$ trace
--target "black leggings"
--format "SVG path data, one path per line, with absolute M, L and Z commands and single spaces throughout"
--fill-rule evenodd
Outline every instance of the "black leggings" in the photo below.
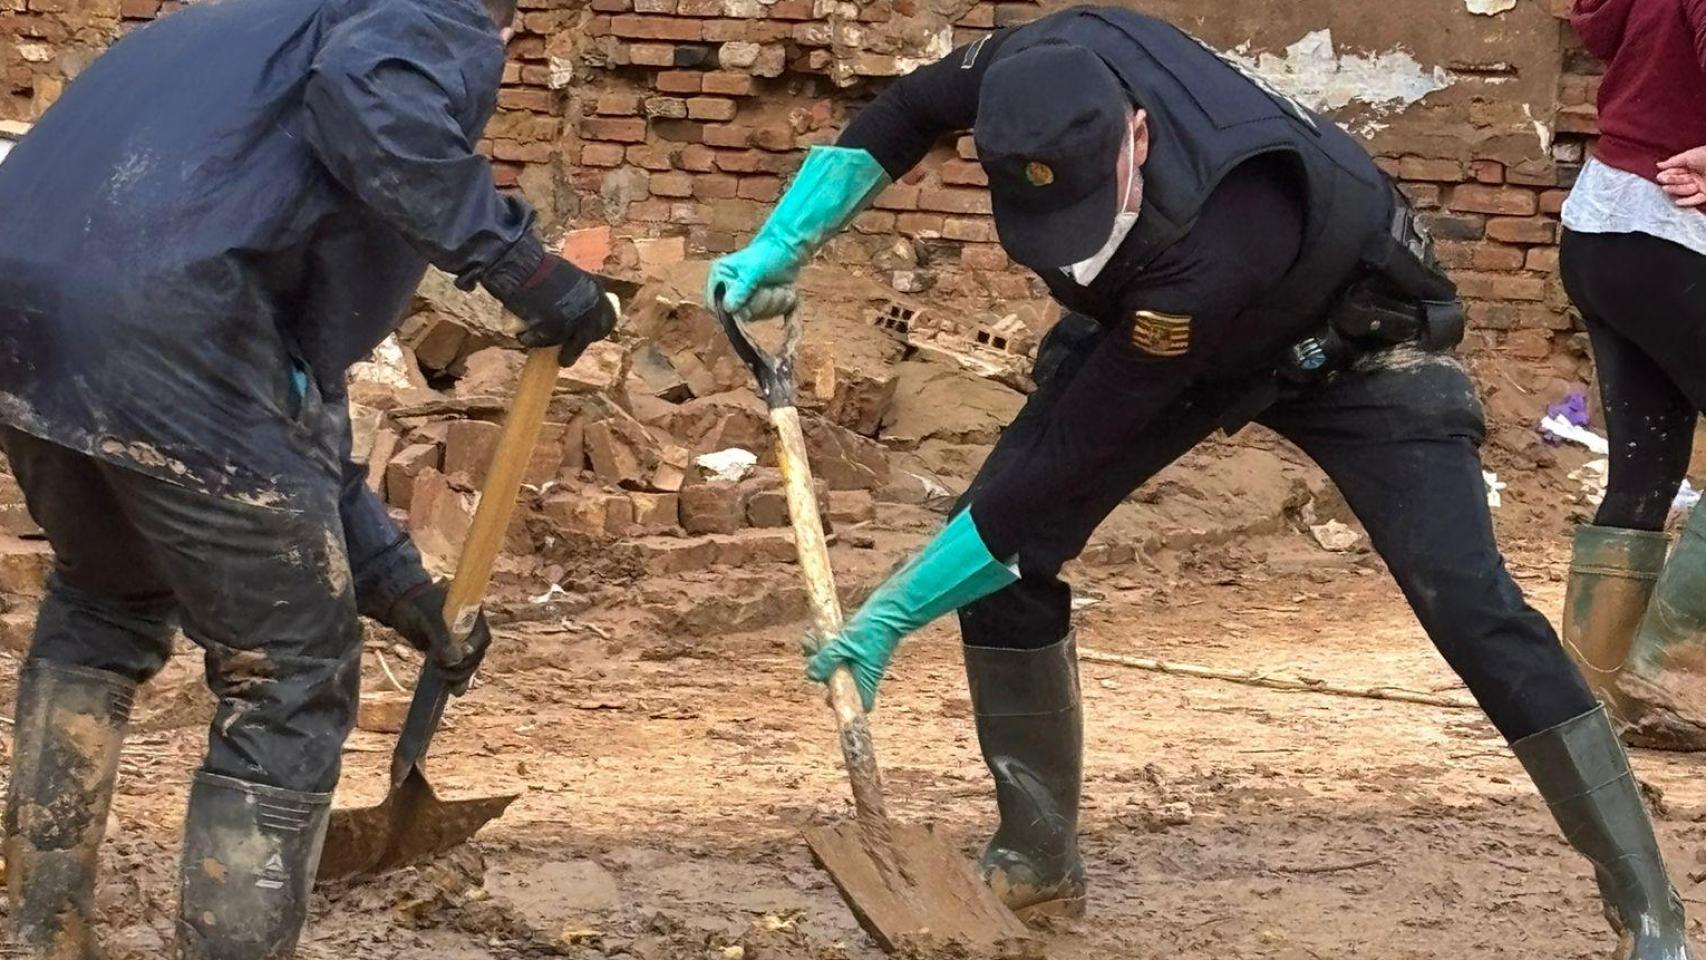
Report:
M 1562 242 L 1561 273 L 1569 295 L 1584 316 L 1593 349 L 1610 448 L 1607 492 L 1595 518 L 1595 525 L 1653 531 L 1661 529 L 1689 463 L 1696 419 L 1706 408 L 1706 257 L 1678 244 L 1641 233 L 1589 234 L 1566 231 Z

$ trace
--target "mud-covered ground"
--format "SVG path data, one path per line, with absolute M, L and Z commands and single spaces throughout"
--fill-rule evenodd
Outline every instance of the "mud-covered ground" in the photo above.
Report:
M 792 626 L 738 635 L 656 636 L 609 614 L 591 628 L 529 622 L 504 628 L 486 680 L 453 710 L 429 769 L 445 794 L 522 791 L 521 799 L 472 846 L 434 864 L 365 884 L 323 887 L 301 957 L 470 960 L 547 956 L 665 958 L 871 958 L 879 956 L 806 853 L 799 830 L 849 814 L 827 709 L 800 677 Z M 1056 958 L 1581 958 L 1609 956 L 1613 948 L 1585 865 L 1564 846 L 1517 765 L 1479 712 L 1183 678 L 1085 662 L 1088 752 L 1083 844 L 1093 883 L 1089 917 L 1048 930 L 1047 953 Z M 1101 599 L 1079 613 L 1084 647 L 1215 666 L 1462 696 L 1372 557 L 1327 552 L 1291 533 L 1091 570 L 1080 594 Z M 100 896 L 115 958 L 163 957 L 170 935 L 178 817 L 203 734 L 195 723 L 194 660 L 185 656 L 161 682 L 127 751 Z M 972 857 L 994 818 L 951 628 L 939 624 L 903 649 L 874 721 L 893 811 L 904 820 L 933 823 Z M 1636 768 L 1660 799 L 1659 830 L 1684 898 L 1706 917 L 1706 790 L 1699 775 L 1706 759 L 1641 753 Z M 1562 596 L 1563 549 L 1549 540 L 1513 544 L 1517 576 L 1554 618 Z M 341 803 L 371 802 L 379 794 L 390 738 L 360 731 L 351 740 Z

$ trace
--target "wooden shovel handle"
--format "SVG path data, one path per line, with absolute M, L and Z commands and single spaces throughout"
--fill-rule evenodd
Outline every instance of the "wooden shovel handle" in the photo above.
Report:
M 785 406 L 771 409 L 770 418 L 777 434 L 778 462 L 783 479 L 798 556 L 806 582 L 816 633 L 825 638 L 832 636 L 842 627 L 842 616 L 797 408 Z M 871 840 L 885 848 L 892 844 L 880 774 L 867 718 L 852 672 L 844 665 L 831 673 L 828 698 L 836 717 L 845 764 L 849 773 L 859 822 Z
M 559 347 L 551 346 L 530 350 L 506 419 L 447 595 L 444 614 L 454 644 L 460 644 L 472 630 L 513 513 L 525 471 L 542 428 L 557 379 Z

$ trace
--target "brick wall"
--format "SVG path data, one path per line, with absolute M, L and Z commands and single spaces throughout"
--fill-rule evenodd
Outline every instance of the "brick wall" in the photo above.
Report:
M 524 0 L 500 103 L 484 143 L 501 183 L 526 192 L 554 227 L 610 223 L 616 238 L 608 268 L 633 271 L 649 256 L 710 255 L 734 249 L 756 229 L 810 145 L 831 141 L 850 115 L 887 81 L 994 26 L 1023 22 L 1054 8 L 1021 2 L 882 0 Z M 1213 43 L 1281 46 L 1304 31 L 1328 25 L 1366 46 L 1410 48 L 1448 74 L 1453 86 L 1369 126 L 1371 147 L 1422 209 L 1470 305 L 1472 351 L 1493 347 L 1532 364 L 1533 377 L 1587 379 L 1586 351 L 1556 278 L 1557 212 L 1595 130 L 1592 102 L 1599 68 L 1577 46 L 1563 18 L 1565 0 L 1525 0 L 1507 16 L 1475 17 L 1458 3 L 1434 0 L 1352 18 L 1327 0 L 1223 0 L 1213 5 L 1157 0 L 1144 8 L 1175 17 Z M 967 137 L 943 145 L 916 172 L 888 190 L 827 252 L 835 260 L 864 267 L 897 289 L 1003 302 L 1041 295 L 1039 283 L 1009 265 L 995 238 L 984 181 Z M 32 119 L 116 35 L 179 4 L 154 0 L 0 0 L 0 68 L 6 79 L 0 119 Z

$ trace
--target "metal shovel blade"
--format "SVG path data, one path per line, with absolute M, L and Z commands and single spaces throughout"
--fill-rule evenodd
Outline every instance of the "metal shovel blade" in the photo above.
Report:
M 1040 956 L 1038 940 L 969 867 L 962 853 L 926 827 L 890 822 L 893 844 L 885 849 L 868 841 L 865 831 L 855 822 L 809 829 L 804 836 L 816 862 L 827 872 L 863 929 L 887 952 L 908 949 L 930 952 L 951 947 L 971 949 L 977 956 L 1030 957 Z
M 440 799 L 416 765 L 378 806 L 333 811 L 317 876 L 329 880 L 382 873 L 410 864 L 456 846 L 473 837 L 488 822 L 502 815 L 518 794 L 455 800 Z

